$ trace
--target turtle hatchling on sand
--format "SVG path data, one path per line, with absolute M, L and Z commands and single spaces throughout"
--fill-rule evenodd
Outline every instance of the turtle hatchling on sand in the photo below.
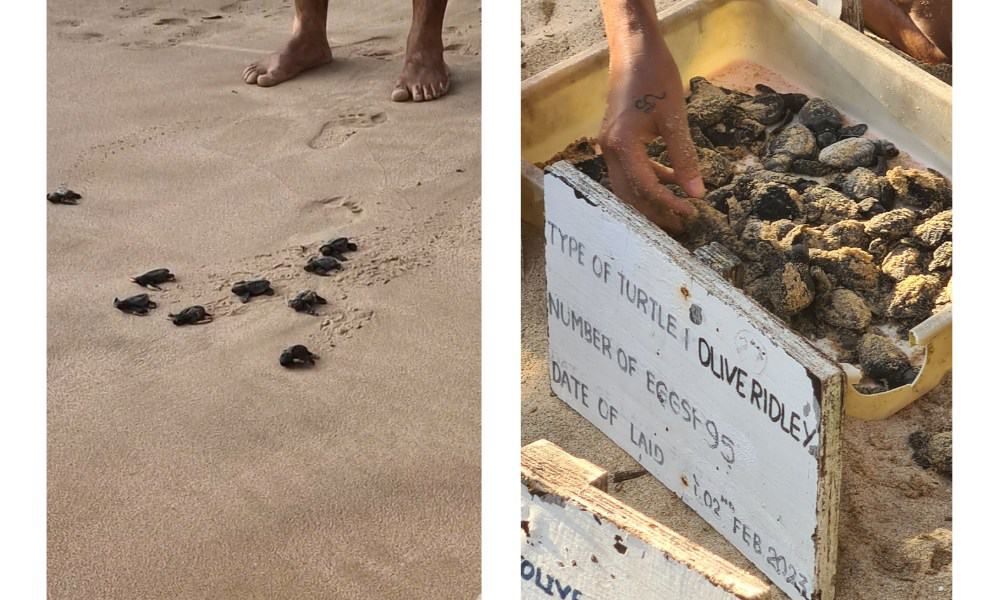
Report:
M 341 266 L 337 259 L 331 256 L 311 257 L 304 267 L 305 271 L 324 276 L 328 275 L 332 271 L 341 269 Z
M 76 205 L 82 197 L 80 194 L 69 189 L 65 186 L 61 186 L 55 191 L 47 194 L 47 199 L 50 203 L 70 205 Z
M 243 303 L 248 302 L 252 296 L 266 295 L 270 296 L 275 294 L 269 281 L 264 279 L 248 281 L 238 281 L 232 286 L 231 291 L 240 298 Z
M 356 243 L 350 241 L 345 237 L 341 237 L 329 241 L 322 245 L 319 250 L 323 256 L 331 256 L 341 261 L 346 260 L 343 253 L 357 251 L 358 247 Z
M 143 316 L 148 314 L 149 310 L 157 307 L 157 303 L 149 298 L 148 294 L 143 293 L 125 298 L 120 300 L 116 297 L 114 300 L 114 306 L 119 310 L 126 313 Z
M 167 314 L 175 326 L 202 324 L 210 323 L 213 319 L 212 315 L 208 313 L 204 307 L 199 305 L 195 305 L 186 308 L 175 314 Z
M 315 360 L 319 359 L 319 356 L 310 352 L 306 346 L 298 344 L 285 349 L 281 354 L 279 358 L 279 364 L 284 367 L 289 368 L 306 365 L 313 365 Z
M 159 268 L 147 272 L 141 275 L 131 278 L 131 281 L 149 289 L 160 290 L 159 284 L 175 280 L 175 275 L 170 273 L 169 269 L 163 268 Z
M 289 300 L 288 305 L 296 311 L 314 315 L 316 315 L 315 308 L 316 305 L 327 304 L 327 300 L 320 296 L 315 291 L 309 290 L 305 290 L 297 294 L 293 299 Z

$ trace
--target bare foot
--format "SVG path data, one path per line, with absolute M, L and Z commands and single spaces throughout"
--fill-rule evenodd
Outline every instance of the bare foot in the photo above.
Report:
M 443 59 L 443 50 L 439 50 L 427 52 L 420 50 L 412 52 L 408 51 L 404 60 L 404 68 L 391 95 L 392 101 L 401 102 L 411 100 L 415 102 L 430 101 L 445 95 L 450 90 L 450 71 Z
M 328 63 L 332 61 L 332 54 L 325 33 L 321 36 L 307 36 L 300 34 L 294 35 L 284 49 L 247 66 L 243 73 L 243 79 L 248 84 L 254 84 L 264 87 L 272 86 L 292 78 L 306 70 Z

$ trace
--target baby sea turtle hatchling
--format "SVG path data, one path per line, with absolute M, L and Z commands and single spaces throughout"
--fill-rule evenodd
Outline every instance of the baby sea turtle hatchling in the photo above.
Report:
M 323 256 L 319 257 L 315 257 L 310 259 L 304 267 L 304 270 L 319 275 L 326 276 L 332 271 L 341 269 L 341 266 L 337 259 L 331 256 Z
M 175 326 L 203 324 L 209 323 L 213 320 L 213 316 L 207 312 L 204 306 L 196 305 L 185 308 L 176 314 L 169 314 L 168 316 Z
M 116 297 L 114 300 L 114 306 L 121 311 L 130 314 L 143 316 L 148 314 L 149 310 L 157 307 L 157 303 L 149 298 L 148 294 L 143 293 L 120 300 Z
M 306 314 L 316 315 L 315 306 L 321 304 L 327 304 L 327 300 L 320 296 L 314 291 L 310 290 L 306 290 L 299 293 L 292 299 L 288 303 L 289 306 L 298 312 L 308 313 Z
M 850 138 L 861 137 L 867 132 L 868 126 L 863 123 L 847 126 L 843 125 L 843 118 L 840 112 L 827 100 L 820 98 L 814 98 L 806 102 L 799 113 L 800 121 L 816 134 L 816 139 L 820 148 L 824 148 L 839 141 Z
M 794 113 L 799 111 L 808 100 L 805 95 L 792 93 L 779 93 L 772 88 L 763 84 L 756 84 L 755 89 L 757 94 L 747 101 L 739 105 L 753 119 L 765 125 L 774 125 L 785 121 L 790 112 Z
M 895 145 L 886 140 L 875 140 L 859 137 L 846 137 L 823 148 L 819 153 L 818 161 L 823 164 L 842 171 L 851 171 L 859 167 L 869 167 L 878 176 L 885 175 L 887 166 L 887 159 L 898 156 L 899 152 Z
M 275 294 L 269 281 L 264 279 L 248 281 L 238 281 L 232 286 L 231 291 L 240 298 L 243 303 L 248 302 L 252 296 L 266 295 L 270 296 Z
M 159 284 L 175 280 L 175 275 L 170 273 L 169 269 L 163 268 L 159 268 L 147 272 L 131 279 L 131 281 L 149 289 L 160 290 Z
M 322 245 L 319 250 L 323 256 L 331 256 L 341 261 L 346 260 L 343 254 L 347 252 L 352 252 L 357 251 L 358 247 L 356 243 L 350 241 L 345 237 L 340 237 L 332 240 Z
M 79 193 L 73 191 L 64 186 L 60 186 L 56 191 L 47 194 L 47 199 L 50 203 L 70 205 L 76 205 L 82 197 Z
M 310 352 L 306 346 L 298 344 L 285 349 L 281 354 L 279 358 L 279 364 L 286 368 L 308 365 L 313 365 L 315 361 L 320 357 Z

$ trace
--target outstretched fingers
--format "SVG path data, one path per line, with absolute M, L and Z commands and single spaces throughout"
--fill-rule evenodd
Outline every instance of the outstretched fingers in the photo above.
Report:
M 701 198 L 706 192 L 703 180 L 699 170 L 697 150 L 691 138 L 685 108 L 681 99 L 678 106 L 676 99 L 671 99 L 671 105 L 666 112 L 665 120 L 659 124 L 660 132 L 667 150 L 672 166 L 672 172 L 673 182 L 681 186 L 689 196 Z
M 683 231 L 683 216 L 693 214 L 694 209 L 689 203 L 672 193 L 661 184 L 660 176 L 668 176 L 667 172 L 656 169 L 639 142 L 633 144 L 602 146 L 611 182 L 617 195 L 630 204 L 634 206 L 648 218 L 669 233 L 676 234 Z
M 678 180 L 676 172 L 671 168 L 666 166 L 654 159 L 650 159 L 651 166 L 659 181 L 664 184 L 678 184 Z

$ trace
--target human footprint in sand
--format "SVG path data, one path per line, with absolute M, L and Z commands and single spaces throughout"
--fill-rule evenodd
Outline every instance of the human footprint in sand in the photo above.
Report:
M 450 72 L 443 57 L 442 29 L 447 0 L 413 0 L 413 11 L 410 31 L 408 36 L 403 68 L 391 95 L 392 100 L 401 102 L 411 100 L 417 102 L 433 100 L 446 94 L 450 86 Z M 242 73 L 245 83 L 268 87 L 281 83 L 309 69 L 331 62 L 332 56 L 326 32 L 328 0 L 295 0 L 295 15 L 291 39 L 283 49 L 249 65 Z

